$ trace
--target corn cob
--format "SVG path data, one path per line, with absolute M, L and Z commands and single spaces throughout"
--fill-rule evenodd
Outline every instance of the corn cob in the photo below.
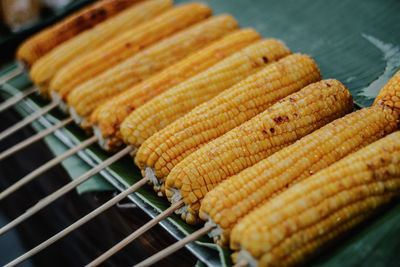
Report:
M 120 12 L 122 10 L 139 1 L 137 0 L 102 0 L 95 3 L 74 13 L 52 26 L 36 34 L 29 38 L 20 45 L 17 51 L 16 56 L 17 59 L 22 61 L 28 68 L 41 57 L 60 44 L 72 38 L 82 32 L 89 29 Z
M 104 140 L 103 147 L 107 150 L 114 150 L 123 144 L 122 142 L 119 128 L 123 120 L 134 110 L 156 96 L 168 89 L 201 72 L 205 70 L 213 65 L 257 40 L 260 39 L 260 35 L 255 31 L 251 29 L 239 30 L 213 43 L 205 48 L 182 60 L 124 92 L 108 101 L 96 109 L 91 115 L 91 124 L 97 125 L 98 131 L 100 131 L 99 138 Z
M 109 98 L 116 95 L 166 67 L 180 60 L 217 39 L 236 29 L 238 25 L 234 18 L 228 15 L 220 15 L 220 16 L 208 19 L 159 42 L 98 76 L 82 84 L 76 88 L 68 95 L 67 100 L 68 104 L 73 107 L 70 112 L 78 115 L 74 117 L 87 117 L 97 107 L 102 104 Z
M 383 105 L 381 104 L 388 106 L 393 109 L 399 114 L 400 112 L 400 71 L 398 71 L 382 89 L 378 95 L 375 100 L 374 105 Z
M 42 87 L 42 92 L 46 95 L 50 80 L 54 77 L 55 73 L 68 63 L 82 55 L 90 51 L 109 40 L 111 38 L 157 15 L 171 7 L 173 0 L 149 0 L 137 4 L 121 12 L 117 15 L 99 24 L 95 27 L 82 33 L 58 46 L 37 61 L 32 67 L 30 74 L 33 81 L 38 85 Z
M 249 46 L 218 63 L 205 71 L 174 87 L 161 94 L 137 109 L 128 116 L 121 126 L 121 135 L 126 143 L 138 147 L 149 137 L 159 130 L 185 114 L 198 105 L 210 99 L 222 91 L 226 89 L 255 72 L 259 70 L 267 64 L 280 58 L 290 53 L 285 44 L 275 39 L 268 39 L 259 41 Z
M 96 76 L 126 59 L 130 57 L 154 43 L 180 30 L 204 19 L 210 16 L 212 12 L 208 6 L 200 3 L 192 3 L 173 8 L 154 18 L 118 36 L 91 52 L 75 60 L 59 71 L 52 80 L 50 86 L 51 91 L 55 90 L 59 91 L 59 96 L 65 100 L 65 96 L 75 87 L 85 81 Z
M 386 108 L 374 106 L 354 112 L 339 119 L 304 137 L 298 141 L 254 165 L 231 177 L 220 184 L 205 196 L 200 209 L 200 219 L 209 220 L 220 228 L 212 234 L 215 241 L 222 245 L 226 244 L 229 239 L 230 230 L 239 220 L 253 209 L 269 200 L 284 191 L 290 186 L 301 181 L 323 169 L 351 153 L 381 138 L 397 129 L 397 118 Z
M 212 99 L 195 108 L 183 117 L 172 123 L 146 140 L 139 149 L 136 155 L 136 160 L 143 173 L 155 173 L 155 178 L 153 182 L 156 191 L 160 190 L 165 178 L 174 166 L 199 147 L 209 141 L 218 137 L 263 111 L 278 100 L 301 89 L 308 84 L 321 80 L 321 76 L 317 65 L 308 55 L 295 54 L 286 57 L 266 67 L 262 70 L 235 85 Z
M 258 162 L 324 125 L 332 120 L 342 116 L 353 109 L 352 97 L 349 92 L 340 82 L 333 80 L 327 80 L 312 84 L 293 94 L 283 99 L 255 117 L 230 131 L 224 135 L 206 144 L 188 156 L 173 168 L 166 180 L 165 189 L 168 199 L 173 203 L 183 198 L 186 205 L 177 212 L 182 214 L 182 219 L 191 224 L 198 222 L 198 213 L 201 201 L 208 191 L 227 178 Z
M 241 249 L 250 253 L 251 257 L 257 260 L 258 266 L 269 266 L 273 265 L 286 266 L 301 262 L 326 243 L 363 220 L 376 209 L 400 194 L 400 132 L 396 132 L 348 156 L 293 187 L 255 210 L 245 217 L 233 228 L 231 238 L 231 246 L 236 249 Z M 240 253 L 237 260 L 241 260 Z

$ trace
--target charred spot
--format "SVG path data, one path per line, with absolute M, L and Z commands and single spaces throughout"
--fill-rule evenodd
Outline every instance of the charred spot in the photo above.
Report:
M 273 133 L 275 132 L 275 129 L 274 128 L 270 128 L 270 132 Z
M 135 108 L 133 105 L 129 104 L 128 107 L 129 111 L 133 111 Z
M 269 60 L 268 59 L 266 56 L 263 56 L 262 58 L 264 62 L 264 63 L 268 63 Z
M 263 134 L 267 134 L 267 132 L 264 128 L 262 131 Z
M 289 188 L 289 183 L 286 183 L 285 187 L 288 188 Z
M 327 82 L 326 85 L 329 87 L 331 87 L 331 84 Z
M 79 27 L 80 25 L 85 23 L 85 18 L 83 16 L 79 16 L 75 21 L 75 22 Z
M 129 48 L 131 46 L 131 42 L 127 41 L 126 43 L 125 41 L 125 47 Z
M 274 118 L 274 121 L 277 123 L 281 123 L 283 120 L 281 116 L 277 116 L 279 117 Z
M 289 100 L 291 102 L 296 102 L 296 100 L 290 97 Z
M 283 117 L 284 121 L 290 121 L 289 117 L 286 115 Z
M 381 157 L 380 159 L 381 163 L 385 163 L 385 159 Z
M 368 169 L 373 169 L 373 167 L 371 163 L 369 162 L 367 162 L 366 165 Z
M 298 114 L 296 113 L 292 114 L 295 116 L 293 117 L 298 117 Z
M 107 13 L 108 12 L 104 9 L 100 9 L 99 8 L 98 13 L 100 16 L 105 16 Z
M 335 100 L 336 101 L 337 101 L 337 97 L 335 93 L 333 96 Z

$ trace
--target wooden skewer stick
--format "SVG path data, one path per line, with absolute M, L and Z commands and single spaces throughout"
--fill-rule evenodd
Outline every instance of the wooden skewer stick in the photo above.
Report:
M 29 182 L 46 171 L 55 166 L 61 162 L 65 159 L 96 142 L 98 139 L 97 137 L 93 136 L 75 147 L 72 148 L 41 166 L 22 178 L 17 182 L 6 189 L 0 193 L 0 201 L 9 195 L 17 190 L 21 187 Z
M 0 153 L 0 161 L 17 152 L 50 134 L 63 127 L 73 121 L 73 120 L 72 116 L 68 118 L 63 120 L 59 123 L 36 134 L 15 145 L 12 147 Z
M 136 267 L 141 267 L 153 265 L 155 263 L 182 248 L 187 244 L 192 242 L 211 231 L 211 230 L 215 228 L 215 226 L 209 225 L 205 225 L 204 227 L 191 234 L 175 243 L 172 245 L 157 253 L 136 265 L 133 266 Z
M 249 266 L 248 263 L 248 262 L 241 260 L 243 261 L 240 261 L 233 266 L 234 267 L 245 267 Z
M 23 65 L 22 64 L 18 64 L 16 68 L 2 76 L 0 79 L 0 85 L 2 85 L 6 83 L 12 79 L 16 77 L 22 73 L 23 73 L 24 69 Z
M 21 93 L 15 95 L 0 104 L 0 112 L 4 111 L 5 110 L 14 105 L 26 97 L 40 90 L 35 86 L 33 86 Z
M 110 200 L 105 203 L 98 208 L 94 210 L 71 225 L 58 233 L 37 246 L 14 260 L 6 265 L 4 266 L 14 266 L 22 262 L 41 251 L 71 232 L 95 217 L 99 214 L 103 212 L 119 202 L 142 186 L 147 183 L 148 180 L 145 178 L 143 178 L 129 188 Z M 131 146 L 126 148 L 132 148 Z
M 47 113 L 51 110 L 55 108 L 58 104 L 58 103 L 54 101 L 49 104 L 36 112 L 33 113 L 25 118 L 21 121 L 15 124 L 9 128 L 0 133 L 0 141 L 19 130 L 27 125 L 31 123 L 43 115 Z
M 78 178 L 70 182 L 55 192 L 46 197 L 41 200 L 36 204 L 30 208 L 24 213 L 0 229 L 0 236 L 6 232 L 16 226 L 42 209 L 53 202 L 73 189 L 77 186 L 90 178 L 99 172 L 124 156 L 128 154 L 136 148 L 128 146 L 114 155 L 107 159 L 107 160 L 96 166 Z
M 184 204 L 183 200 L 182 200 L 172 205 L 167 209 L 154 218 L 138 229 L 131 234 L 120 242 L 104 253 L 96 259 L 87 265 L 85 267 L 92 267 L 97 266 L 122 249 L 128 245 L 132 242 L 138 237 L 150 229 L 159 222 L 167 217 L 171 214 L 176 210 L 182 207 Z

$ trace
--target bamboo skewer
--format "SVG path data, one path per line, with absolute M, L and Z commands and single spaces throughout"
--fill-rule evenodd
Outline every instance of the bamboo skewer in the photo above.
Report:
M 94 136 L 79 144 L 79 145 L 68 150 L 62 154 L 51 160 L 46 163 L 25 176 L 17 182 L 6 189 L 0 193 L 0 201 L 9 195 L 14 192 L 27 183 L 43 173 L 61 162 L 65 159 L 96 142 L 98 139 Z
M 4 111 L 5 110 L 14 105 L 26 97 L 34 93 L 39 91 L 39 89 L 35 86 L 33 86 L 31 87 L 25 91 L 15 95 L 0 104 L 0 112 Z
M 44 131 L 40 132 L 35 135 L 28 138 L 23 141 L 4 151 L 0 153 L 0 161 L 17 152 L 50 134 L 63 127 L 73 121 L 73 117 L 68 117 L 70 118 L 65 119 L 58 124 L 44 130 Z
M 182 248 L 187 244 L 192 242 L 196 240 L 202 236 L 206 234 L 215 228 L 215 226 L 209 225 L 205 225 L 204 227 L 200 229 L 186 237 L 180 240 L 172 245 L 157 253 L 136 265 L 133 266 L 138 267 L 140 267 L 149 266 L 168 256 L 173 253 Z
M 22 120 L 12 126 L 0 133 L 0 141 L 4 139 L 22 128 L 31 123 L 37 119 L 50 111 L 56 107 L 57 107 L 58 103 L 56 102 L 51 102 L 51 103 L 39 110 L 26 117 Z
M 39 201 L 39 202 L 30 208 L 24 213 L 6 225 L 0 228 L 0 236 L 6 232 L 16 226 L 36 213 L 59 198 L 67 193 L 73 189 L 77 186 L 90 178 L 119 159 L 133 151 L 134 147 L 129 146 L 115 154 L 100 164 L 94 167 L 90 170 L 78 178 L 70 182 L 64 186 L 48 196 Z
M 22 73 L 23 73 L 24 69 L 23 65 L 20 63 L 18 63 L 16 68 L 2 76 L 0 79 L 0 86 L 6 83 L 12 79 L 16 77 Z
M 184 204 L 183 200 L 182 200 L 172 205 L 167 209 L 154 218 L 138 229 L 124 239 L 120 242 L 104 253 L 86 266 L 87 267 L 92 267 L 97 266 L 122 249 L 128 245 L 132 242 L 138 237 L 145 233 L 159 222 L 167 217 L 171 214 L 176 210 L 182 207 Z
M 237 263 L 232 267 L 247 267 L 248 266 L 248 262 L 244 261 L 241 261 Z
M 58 233 L 37 246 L 14 260 L 6 265 L 4 266 L 14 266 L 22 262 L 46 248 L 66 235 L 97 216 L 99 214 L 103 212 L 119 202 L 125 198 L 130 194 L 135 191 L 142 186 L 147 183 L 147 179 L 143 178 L 133 185 L 115 197 L 105 203 L 98 208 L 94 210 L 71 225 Z M 121 151 L 125 151 L 128 153 L 132 151 L 133 147 L 128 147 Z M 126 149 L 130 148 L 130 150 Z

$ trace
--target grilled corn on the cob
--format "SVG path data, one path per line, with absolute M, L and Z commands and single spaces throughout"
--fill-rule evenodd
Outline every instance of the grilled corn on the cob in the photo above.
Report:
M 76 114 L 75 117 L 78 121 L 82 118 L 88 117 L 93 110 L 105 102 L 109 98 L 118 94 L 172 64 L 187 56 L 236 29 L 238 25 L 234 18 L 229 15 L 220 15 L 206 20 L 177 33 L 159 42 L 119 64 L 98 76 L 80 85 L 76 88 L 68 95 L 67 100 L 68 104 L 72 106 L 70 110 L 72 114 Z
M 152 173 L 151 177 L 155 177 L 158 179 L 152 179 L 156 191 L 159 191 L 166 177 L 174 166 L 176 165 L 188 155 L 207 142 L 220 136 L 258 114 L 280 99 L 301 89 L 311 83 L 319 81 L 321 77 L 318 67 L 312 58 L 306 55 L 294 54 L 286 57 L 268 66 L 219 94 L 219 95 L 197 107 L 183 117 L 172 123 L 146 140 L 137 151 L 136 160 L 143 173 Z
M 351 153 L 381 138 L 397 129 L 397 119 L 389 109 L 377 105 L 354 112 L 336 120 L 316 131 L 304 137 L 293 144 L 275 153 L 269 157 L 233 176 L 223 182 L 206 195 L 201 205 L 200 216 L 203 220 L 209 219 L 212 223 L 217 225 L 218 229 L 212 235 L 215 241 L 223 245 L 227 243 L 231 229 L 239 220 L 253 209 L 280 194 L 292 185 L 301 181 L 325 168 Z
M 65 96 L 74 88 L 83 82 L 98 75 L 103 72 L 151 45 L 152 44 L 182 29 L 200 21 L 210 16 L 212 12 L 209 7 L 204 4 L 198 3 L 191 3 L 176 7 L 171 9 L 152 19 L 117 36 L 108 42 L 91 52 L 75 60 L 59 71 L 52 80 L 50 86 L 50 91 L 57 90 L 59 96 L 65 100 Z
M 71 61 L 101 45 L 113 37 L 141 23 L 154 17 L 172 6 L 172 0 L 148 0 L 141 3 L 136 4 L 130 7 L 109 19 L 97 25 L 93 28 L 82 33 L 58 46 L 35 62 L 31 70 L 30 75 L 33 81 L 41 87 L 43 93 L 47 94 L 50 81 L 54 77 L 55 73 Z
M 119 129 L 122 122 L 131 112 L 151 99 L 168 89 L 205 70 L 225 58 L 254 42 L 260 38 L 260 35 L 252 29 L 245 29 L 236 31 L 221 39 L 214 42 L 205 48 L 182 60 L 144 81 L 113 98 L 97 108 L 91 115 L 91 124 L 95 126 L 95 130 L 104 149 L 109 150 L 114 150 L 123 144 L 121 138 Z
M 378 208 L 400 194 L 400 132 L 396 132 L 348 156 L 293 187 L 255 210 L 241 220 L 233 229 L 231 237 L 231 244 L 233 248 L 243 250 L 238 254 L 237 261 L 245 259 L 260 266 L 288 266 L 301 262 L 326 243 L 360 222 Z
M 267 64 L 280 58 L 286 55 L 290 52 L 286 45 L 280 41 L 273 39 L 269 39 L 259 41 L 247 47 L 218 63 L 205 71 L 174 87 L 161 94 L 137 109 L 128 116 L 121 126 L 121 133 L 125 143 L 138 147 L 149 137 L 172 122 L 185 114 L 198 105 L 210 99 L 222 91 L 226 89 L 255 72 L 259 70 Z
M 380 92 L 375 100 L 374 105 L 378 105 L 382 104 L 394 109 L 395 111 L 396 112 L 400 114 L 400 69 L 390 80 L 384 87 Z
M 82 32 L 93 27 L 99 23 L 113 16 L 122 10 L 139 1 L 137 0 L 101 0 L 71 15 L 52 26 L 32 36 L 22 43 L 19 47 L 16 54 L 16 58 L 24 63 L 29 68 L 34 62 L 60 44 L 72 38 Z
M 244 169 L 251 166 L 315 130 L 352 110 L 353 106 L 352 98 L 346 87 L 336 80 L 325 80 L 310 85 L 295 93 L 288 96 L 272 106 L 265 111 L 220 137 L 208 143 L 187 157 L 172 169 L 166 180 L 165 191 L 169 200 L 174 203 L 183 198 L 186 205 L 178 211 L 187 223 L 198 223 L 198 213 L 201 201 L 208 191 L 227 178 L 238 173 Z

